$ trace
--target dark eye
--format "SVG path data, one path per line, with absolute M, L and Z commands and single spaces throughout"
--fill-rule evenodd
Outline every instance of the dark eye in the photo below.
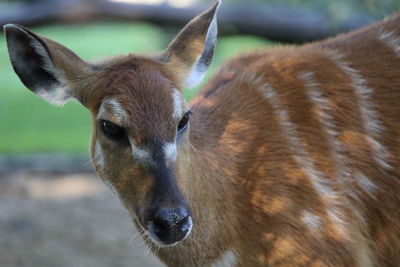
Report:
M 190 115 L 192 114 L 191 111 L 186 112 L 185 114 L 180 121 L 178 125 L 177 131 L 180 132 L 186 129 L 189 119 Z
M 115 141 L 126 143 L 129 143 L 127 137 L 126 137 L 124 129 L 117 125 L 109 121 L 105 120 L 101 120 L 100 123 L 100 127 L 102 131 L 106 137 Z

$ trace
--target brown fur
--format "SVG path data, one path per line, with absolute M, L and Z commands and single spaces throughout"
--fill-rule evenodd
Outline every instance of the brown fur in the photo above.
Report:
M 235 254 L 235 266 L 397 266 L 400 261 L 400 133 L 400 60 L 395 51 L 378 37 L 383 31 L 392 32 L 400 38 L 400 15 L 396 15 L 378 24 L 324 41 L 297 47 L 289 46 L 243 55 L 224 64 L 190 103 L 192 114 L 190 127 L 178 143 L 178 160 L 169 167 L 176 173 L 176 183 L 192 210 L 194 226 L 191 235 L 187 239 L 172 247 L 154 249 L 152 241 L 148 241 L 155 254 L 169 266 L 209 266 L 219 261 L 228 250 Z M 81 102 L 91 111 L 94 123 L 91 150 L 94 165 L 99 175 L 112 184 L 140 230 L 140 218 L 152 197 L 149 193 L 155 182 L 148 171 L 132 159 L 132 149 L 119 147 L 99 133 L 97 116 L 101 102 L 108 97 L 117 98 L 129 120 L 117 122 L 126 129 L 132 143 L 138 146 L 152 140 L 169 142 L 174 138 L 178 121 L 172 121 L 173 105 L 171 94 L 175 87 L 180 89 L 191 65 L 204 48 L 205 31 L 211 19 L 207 12 L 187 27 L 160 57 L 145 57 L 133 55 L 119 57 L 95 66 L 89 71 L 87 65 L 81 63 L 74 69 L 64 50 L 48 41 L 49 50 L 58 68 L 62 69 Z M 102 143 L 105 163 L 100 167 L 95 156 L 95 141 Z M 313 88 L 320 90 L 321 104 L 309 97 Z M 374 132 L 367 124 L 372 117 L 382 128 Z M 359 88 L 374 88 L 370 95 L 360 96 Z M 323 184 L 319 187 L 313 179 L 314 175 Z M 335 128 L 336 134 L 327 131 L 328 127 Z M 369 180 L 369 184 L 363 184 L 363 176 Z M 347 170 L 347 176 L 342 176 L 342 170 Z M 271 87 L 276 94 L 267 93 Z M 368 111 L 377 111 L 369 117 Z M 332 120 L 331 126 L 323 123 Z M 331 117 L 321 117 L 325 112 Z
M 220 250 L 231 249 L 238 253 L 240 266 L 264 265 L 279 266 L 395 266 L 400 260 L 400 213 L 398 207 L 400 203 L 399 156 L 400 107 L 399 78 L 399 59 L 393 50 L 376 38 L 381 28 L 398 33 L 400 19 L 398 15 L 379 24 L 326 41 L 299 47 L 284 47 L 240 57 L 224 65 L 192 102 L 193 119 L 191 133 L 193 176 L 193 180 L 202 182 L 193 188 L 208 187 L 205 191 L 192 191 L 202 203 L 199 213 L 204 212 L 203 206 L 211 206 L 210 213 L 226 215 L 218 218 L 212 225 L 222 225 L 218 237 L 228 233 L 222 242 L 225 246 Z M 338 210 L 344 215 L 350 237 L 345 240 L 324 212 L 324 205 L 302 169 L 293 159 L 293 151 L 288 150 L 288 143 L 271 106 L 263 98 L 258 88 L 268 82 L 276 91 L 298 133 L 300 139 L 315 165 L 331 182 L 339 194 L 341 205 Z M 307 97 L 304 82 L 297 78 L 303 71 L 313 71 L 323 93 L 332 109 L 332 115 L 339 131 L 338 137 L 345 146 L 349 162 L 345 162 L 353 175 L 361 170 L 377 187 L 377 191 L 370 195 L 362 191 L 355 180 L 341 185 L 334 176 L 335 166 L 331 144 L 327 141 L 326 134 L 318 121 L 315 106 Z M 371 157 L 371 146 L 366 139 L 366 131 L 361 118 L 359 103 L 350 79 L 332 60 L 330 56 L 336 48 L 345 54 L 345 60 L 365 78 L 368 86 L 375 89 L 371 97 L 385 130 L 379 140 L 388 150 L 391 156 L 389 161 L 393 169 L 384 169 Z M 313 234 L 300 220 L 301 210 L 308 210 L 323 218 L 321 231 Z M 216 195 L 225 201 L 214 200 L 211 188 L 218 188 Z M 207 232 L 210 227 L 208 219 L 200 232 Z M 358 214 L 365 218 L 365 223 L 359 220 Z M 212 245 L 219 241 L 213 237 Z M 211 170 L 202 166 L 214 166 Z M 262 78 L 256 83 L 254 77 Z M 198 246 L 209 246 L 208 242 Z

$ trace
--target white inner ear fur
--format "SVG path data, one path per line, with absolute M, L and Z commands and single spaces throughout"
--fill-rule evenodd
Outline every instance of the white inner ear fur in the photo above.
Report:
M 186 81 L 185 82 L 185 87 L 192 88 L 193 88 L 200 84 L 200 83 L 203 79 L 208 67 L 202 66 L 202 65 L 197 63 L 199 60 L 201 56 L 199 56 L 195 64 L 192 68 Z
M 185 87 L 192 88 L 198 85 L 202 80 L 209 66 L 209 62 L 203 62 L 210 56 L 205 54 L 209 53 L 213 53 L 215 48 L 217 37 L 217 20 L 216 16 L 220 5 L 220 1 L 219 1 L 215 11 L 214 15 L 207 32 L 206 37 L 204 41 L 204 47 L 203 54 L 199 55 L 191 69 L 185 82 Z M 205 56 L 205 58 L 202 57 Z
M 20 28 L 20 30 L 24 31 L 26 35 L 30 38 L 31 42 L 30 43 L 34 50 L 40 55 L 43 60 L 44 64 L 42 67 L 56 78 L 60 85 L 52 88 L 39 88 L 35 89 L 35 93 L 47 101 L 53 104 L 58 105 L 62 105 L 66 103 L 72 96 L 69 86 L 67 84 L 66 80 L 62 74 L 61 70 L 57 69 L 52 62 L 48 53 L 41 43 L 40 43 L 24 30 Z
M 60 106 L 64 105 L 67 101 L 71 99 L 71 95 L 69 91 L 69 87 L 65 85 L 66 86 L 62 85 L 63 86 L 59 86 L 52 88 L 50 92 L 46 89 L 42 88 L 36 90 L 35 93 L 42 98 L 47 101 L 55 105 Z
M 53 104 L 61 106 L 65 104 L 72 96 L 71 90 L 67 84 L 66 80 L 59 70 L 54 66 L 50 59 L 49 55 L 44 47 L 34 39 L 30 37 L 32 41 L 31 42 L 32 46 L 38 54 L 42 57 L 44 64 L 43 68 L 49 72 L 54 75 L 54 76 L 58 81 L 60 85 L 52 88 L 47 88 L 37 89 L 35 92 L 42 98 Z

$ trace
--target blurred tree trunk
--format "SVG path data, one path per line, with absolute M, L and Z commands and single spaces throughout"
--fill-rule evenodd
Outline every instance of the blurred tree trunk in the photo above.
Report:
M 0 4 L 0 25 L 11 23 L 21 24 L 27 26 L 59 22 L 84 22 L 101 19 L 107 19 L 133 21 L 148 21 L 163 26 L 168 25 L 181 26 L 208 7 L 203 5 L 196 5 L 184 8 L 177 8 L 166 4 L 154 5 L 133 4 L 120 2 L 113 2 L 106 0 L 44 0 L 27 3 Z M 371 21 L 368 17 L 360 15 L 352 17 L 351 21 L 347 21 L 339 24 L 330 22 L 322 13 L 315 10 L 311 10 L 295 8 L 287 8 L 272 6 L 268 7 L 246 6 L 235 6 L 223 5 L 219 11 L 220 34 L 248 34 L 262 36 L 272 40 L 287 42 L 303 42 L 321 39 L 334 35 L 339 32 L 348 31 L 366 24 Z

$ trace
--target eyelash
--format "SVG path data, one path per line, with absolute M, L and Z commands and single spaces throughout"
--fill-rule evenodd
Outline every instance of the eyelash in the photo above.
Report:
M 180 121 L 177 128 L 178 133 L 183 132 L 187 127 L 189 120 L 190 116 L 192 113 L 193 112 L 189 111 L 187 112 L 186 112 Z
M 100 123 L 100 128 L 105 136 L 109 139 L 122 144 L 127 145 L 129 144 L 129 141 L 127 137 L 123 128 L 109 121 L 105 120 L 101 120 Z

